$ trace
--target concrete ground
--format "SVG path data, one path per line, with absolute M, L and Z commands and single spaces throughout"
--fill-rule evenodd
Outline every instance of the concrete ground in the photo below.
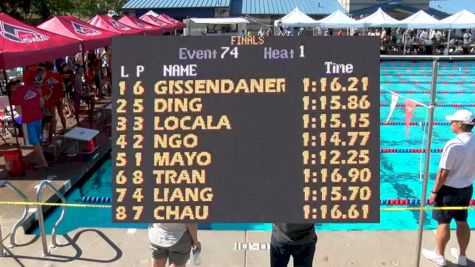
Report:
M 150 255 L 147 240 L 147 231 L 143 229 L 103 229 L 83 228 L 58 237 L 59 246 L 50 250 L 50 255 L 44 256 L 39 237 L 19 234 L 18 242 L 20 246 L 13 248 L 7 248 L 5 257 L 0 258 L 0 266 L 4 267 L 25 266 L 42 266 L 46 267 L 61 266 L 81 267 L 86 266 L 121 266 L 128 267 L 151 266 Z M 319 240 L 317 244 L 314 266 L 342 267 L 353 266 L 370 267 L 385 266 L 401 266 L 408 267 L 415 266 L 415 249 L 417 233 L 413 231 L 337 231 L 318 233 Z M 270 232 L 248 231 L 207 231 L 199 231 L 199 238 L 202 244 L 202 267 L 262 267 L 269 266 L 269 253 L 267 244 L 270 239 Z M 423 247 L 432 247 L 434 240 L 434 232 L 425 230 L 423 237 Z M 469 245 L 468 254 L 469 258 L 475 259 L 475 243 Z M 426 267 L 437 266 L 422 258 L 419 266 Z M 453 264 L 451 256 L 447 252 L 448 266 L 458 266 Z M 450 240 L 448 248 L 456 246 L 456 241 Z M 471 261 L 468 266 L 475 266 L 475 262 Z M 48 236 L 48 245 L 52 241 Z

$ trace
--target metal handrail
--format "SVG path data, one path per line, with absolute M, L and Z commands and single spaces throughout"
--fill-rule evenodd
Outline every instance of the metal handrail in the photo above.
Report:
M 0 227 L 0 257 L 3 257 L 5 252 L 4 249 L 3 243 L 3 239 L 1 229 L 1 224 Z
M 16 232 L 26 219 L 28 212 L 28 206 L 29 205 L 25 204 L 25 208 L 23 214 L 15 224 L 13 225 L 10 236 L 10 244 L 8 247 L 12 248 L 16 246 L 15 238 L 16 236 Z M 16 187 L 8 181 L 6 180 L 0 180 L 0 187 L 6 186 L 7 187 L 11 189 L 15 192 L 23 199 L 25 203 L 29 201 L 28 200 L 27 196 Z M 1 234 L 0 232 L 0 243 L 1 241 Z M 4 255 L 0 254 L 0 257 Z M 4 252 L 0 251 L 0 253 Z
M 38 219 L 44 255 L 48 255 L 49 251 L 47 245 L 43 213 L 42 209 L 42 205 L 38 205 L 37 211 L 37 215 Z M 37 192 L 36 199 L 37 203 L 41 203 L 42 189 L 46 186 L 52 190 L 62 201 L 64 203 L 66 203 L 66 200 L 63 194 L 58 191 L 49 180 L 42 180 L 37 186 Z M 57 228 L 64 218 L 66 207 L 62 205 L 62 211 L 60 216 L 56 222 L 52 230 L 52 243 L 51 247 L 53 248 L 57 246 L 56 238 L 56 234 Z

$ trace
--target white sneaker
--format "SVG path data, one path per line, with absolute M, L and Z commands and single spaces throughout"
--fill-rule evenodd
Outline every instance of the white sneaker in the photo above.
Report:
M 458 264 L 460 266 L 467 266 L 467 257 L 465 256 L 461 256 L 456 248 L 451 248 L 450 251 L 451 255 L 455 258 L 456 264 Z
M 433 262 L 439 266 L 446 266 L 446 262 L 445 258 L 441 255 L 436 254 L 435 250 L 422 249 L 422 254 L 424 257 L 425 258 Z

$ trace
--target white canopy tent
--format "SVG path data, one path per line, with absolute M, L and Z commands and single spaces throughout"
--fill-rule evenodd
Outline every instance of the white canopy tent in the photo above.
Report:
M 275 21 L 273 25 L 278 26 L 280 25 L 284 27 L 315 27 L 319 26 L 317 21 L 312 18 L 308 16 L 297 8 L 296 8 L 280 19 Z
M 475 15 L 472 13 L 464 9 L 465 10 L 463 10 L 444 19 L 440 20 L 440 23 L 444 26 L 442 27 L 447 28 L 449 29 L 448 33 L 447 44 L 446 54 L 448 54 L 450 45 L 450 39 L 451 29 L 475 28 Z
M 439 21 L 442 24 L 443 28 L 456 29 L 466 29 L 475 28 L 475 14 L 472 13 L 466 10 L 463 10 L 459 12 Z
M 151 10 L 150 10 L 144 14 L 140 17 L 140 19 L 144 17 L 145 16 L 149 15 L 153 17 L 157 17 L 160 15 L 155 12 Z
M 320 27 L 327 28 L 361 28 L 364 26 L 363 23 L 358 22 L 355 20 L 349 17 L 341 11 L 338 10 L 328 16 L 317 21 Z
M 386 13 L 380 8 L 378 8 L 378 10 L 372 14 L 367 17 L 361 19 L 356 21 L 363 24 L 364 28 L 373 27 L 398 27 L 399 25 L 399 21 L 393 18 Z
M 428 14 L 422 10 L 421 10 L 416 13 L 412 15 L 407 18 L 400 21 L 399 24 L 400 27 L 417 29 L 438 28 L 444 28 L 443 23 Z

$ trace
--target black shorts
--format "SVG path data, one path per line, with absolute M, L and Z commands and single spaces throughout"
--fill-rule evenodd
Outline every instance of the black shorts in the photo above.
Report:
M 463 188 L 455 188 L 443 185 L 438 192 L 434 205 L 436 207 L 448 207 L 452 206 L 463 207 L 468 207 L 473 193 L 473 185 Z M 468 214 L 468 210 L 466 209 L 464 210 L 433 210 L 432 217 L 440 224 L 446 224 L 450 223 L 452 219 L 463 222 L 467 221 Z

